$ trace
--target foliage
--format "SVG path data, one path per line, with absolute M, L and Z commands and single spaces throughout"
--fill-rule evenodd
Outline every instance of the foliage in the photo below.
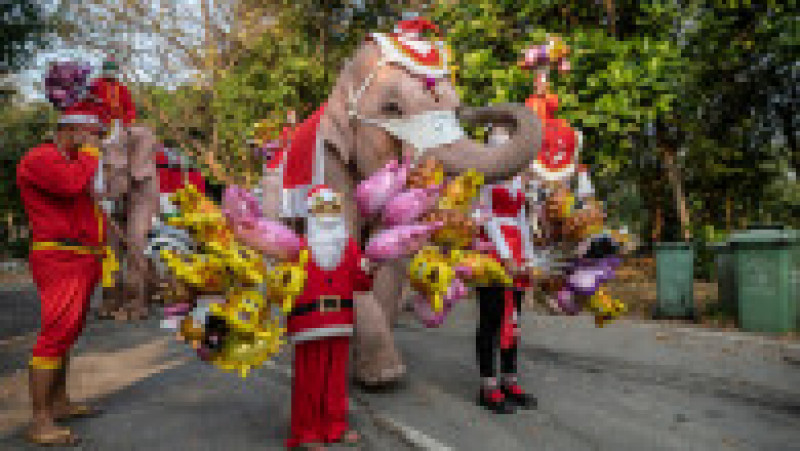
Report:
M 42 142 L 43 137 L 52 129 L 55 121 L 55 112 L 48 103 L 38 103 L 24 106 L 15 106 L 10 104 L 0 107 L 0 199 L 4 200 L 0 204 L 0 255 L 9 254 L 14 257 L 22 257 L 26 255 L 28 246 L 27 239 L 20 239 L 7 228 L 9 221 L 16 227 L 27 223 L 16 181 L 16 172 L 17 164 L 26 151 Z
M 36 49 L 41 47 L 44 43 L 43 36 L 47 30 L 45 14 L 40 3 L 24 0 L 0 1 L 0 75 L 5 75 L 24 66 L 33 55 Z

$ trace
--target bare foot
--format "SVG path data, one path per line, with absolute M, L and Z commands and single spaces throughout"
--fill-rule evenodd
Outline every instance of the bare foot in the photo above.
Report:
M 100 414 L 101 410 L 89 404 L 83 403 L 75 403 L 67 401 L 69 402 L 59 404 L 53 408 L 54 412 L 54 416 L 56 420 L 61 420 L 73 418 L 86 418 L 95 416 Z
M 33 444 L 43 446 L 72 446 L 77 445 L 80 441 L 79 437 L 74 434 L 70 428 L 59 426 L 49 420 L 48 422 L 38 423 L 32 424 L 25 433 L 25 439 Z
M 348 445 L 354 445 L 358 443 L 360 439 L 360 436 L 357 431 L 353 430 L 348 430 L 342 435 L 341 442 Z

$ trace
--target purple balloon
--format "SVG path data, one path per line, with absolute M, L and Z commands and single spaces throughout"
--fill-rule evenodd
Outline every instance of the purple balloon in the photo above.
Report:
M 51 64 L 45 77 L 45 95 L 57 110 L 63 110 L 75 104 L 84 99 L 88 91 L 88 77 L 91 72 L 91 67 L 82 63 L 71 61 L 65 62 L 56 62 Z
M 571 316 L 579 313 L 580 309 L 574 301 L 572 292 L 567 289 L 562 289 L 558 291 L 556 299 L 559 308 L 566 314 Z
M 601 271 L 591 267 L 577 268 L 567 279 L 567 286 L 575 293 L 581 295 L 590 296 L 594 294 L 599 286 L 600 282 L 600 275 Z
M 188 313 L 193 309 L 193 305 L 190 303 L 176 303 L 164 307 L 163 310 L 164 315 L 168 317 L 180 317 L 184 316 Z

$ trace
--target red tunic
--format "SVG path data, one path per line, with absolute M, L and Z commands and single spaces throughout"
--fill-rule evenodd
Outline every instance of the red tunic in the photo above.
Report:
M 299 306 L 316 301 L 325 296 L 337 296 L 341 299 L 353 299 L 354 292 L 371 291 L 372 280 L 362 267 L 362 254 L 354 239 L 350 238 L 338 267 L 330 271 L 320 268 L 314 261 L 313 252 L 306 265 L 307 279 L 305 289 L 301 295 L 296 298 L 295 305 Z M 322 313 L 315 311 L 297 316 L 290 316 L 287 323 L 287 330 L 295 341 L 300 341 L 338 335 L 351 335 L 354 322 L 354 312 L 352 308 L 347 308 L 334 312 Z
M 181 166 L 180 162 L 171 161 L 168 155 L 163 150 L 156 153 L 156 162 L 161 194 L 170 194 L 175 192 L 184 187 L 187 182 L 195 186 L 199 192 L 205 194 L 205 184 L 202 175 L 199 170 L 185 168 Z
M 100 78 L 93 81 L 90 87 L 90 92 L 94 98 L 103 105 L 101 119 L 104 124 L 109 125 L 111 121 L 116 119 L 121 121 L 126 126 L 130 125 L 136 118 L 135 106 L 131 96 L 127 88 L 115 79 L 105 78 Z
M 515 181 L 508 184 L 498 184 L 486 186 L 483 193 L 484 199 L 491 209 L 491 215 L 482 232 L 481 238 L 492 243 L 493 249 L 490 254 L 499 261 L 503 259 L 513 259 L 517 265 L 522 266 L 533 257 L 533 249 L 530 239 L 526 215 L 524 207 L 525 199 L 524 193 Z M 514 278 L 516 286 L 525 288 L 528 284 L 527 277 L 518 276 Z
M 105 217 L 91 197 L 92 179 L 98 167 L 98 157 L 78 151 L 73 160 L 68 160 L 59 152 L 54 144 L 44 144 L 30 150 L 22 159 L 17 168 L 17 181 L 30 226 L 33 242 L 60 242 L 69 241 L 82 246 L 100 246 L 104 243 Z M 97 255 L 77 253 L 69 250 L 33 250 L 29 257 L 31 272 L 38 289 L 41 301 L 42 328 L 33 351 L 34 358 L 60 358 L 68 351 L 82 330 L 91 295 L 99 279 L 101 271 L 101 261 Z

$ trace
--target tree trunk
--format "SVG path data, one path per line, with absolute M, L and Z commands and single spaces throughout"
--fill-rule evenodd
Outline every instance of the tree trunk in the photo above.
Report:
M 661 241 L 663 225 L 663 210 L 661 205 L 656 205 L 651 209 L 652 217 L 652 226 L 651 239 L 654 244 Z
M 789 162 L 796 176 L 800 176 L 800 151 L 798 151 L 798 144 L 793 125 L 794 111 L 790 108 L 777 108 L 778 114 L 781 119 L 783 133 L 787 141 L 789 152 Z
M 676 160 L 676 149 L 662 141 L 659 144 L 659 152 L 662 158 L 667 178 L 672 189 L 676 208 L 684 241 L 691 241 L 690 217 L 683 186 L 682 176 Z
M 617 37 L 617 27 L 616 6 L 614 0 L 604 0 L 604 6 L 607 22 L 607 29 L 609 33 L 613 36 Z
M 726 195 L 725 204 L 725 221 L 726 233 L 730 233 L 732 228 L 732 199 L 730 195 Z

